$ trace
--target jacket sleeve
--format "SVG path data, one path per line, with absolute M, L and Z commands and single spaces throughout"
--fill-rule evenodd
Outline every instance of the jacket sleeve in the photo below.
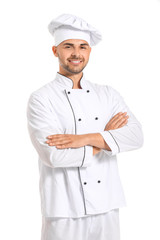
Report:
M 117 91 L 110 87 L 106 87 L 106 94 L 107 94 L 110 107 L 111 115 L 110 119 L 115 115 L 120 112 L 126 112 L 129 116 L 128 123 L 123 127 L 113 130 L 106 131 L 100 132 L 105 141 L 109 146 L 111 148 L 111 152 L 104 149 L 103 150 L 106 154 L 111 155 L 109 156 L 115 155 L 118 153 L 132 150 L 140 148 L 143 144 L 143 136 L 141 124 L 139 122 L 130 110 L 125 103 L 123 99 Z
M 57 134 L 65 134 L 59 122 L 57 117 L 50 108 L 46 100 L 41 97 L 33 93 L 30 98 L 28 102 L 27 112 L 28 126 L 29 134 L 32 142 L 38 154 L 40 159 L 43 163 L 49 167 L 53 168 L 64 167 L 86 167 L 91 165 L 93 153 L 93 146 L 86 146 L 78 148 L 74 148 L 58 149 L 54 146 L 49 146 L 45 143 L 47 136 Z

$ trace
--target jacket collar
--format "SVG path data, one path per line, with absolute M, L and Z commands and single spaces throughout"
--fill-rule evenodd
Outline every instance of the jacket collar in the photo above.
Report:
M 64 87 L 69 88 L 73 88 L 73 83 L 72 79 L 69 78 L 57 72 L 56 76 L 55 81 L 60 84 Z M 84 73 L 82 77 L 80 80 L 80 85 L 82 89 L 86 88 L 86 81 L 84 75 Z

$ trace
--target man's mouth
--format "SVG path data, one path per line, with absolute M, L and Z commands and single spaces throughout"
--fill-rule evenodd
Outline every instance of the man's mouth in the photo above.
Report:
M 79 60 L 69 60 L 69 62 L 75 65 L 77 65 L 81 63 L 83 61 Z

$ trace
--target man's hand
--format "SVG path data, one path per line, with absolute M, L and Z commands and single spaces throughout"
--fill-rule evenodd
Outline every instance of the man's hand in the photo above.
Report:
M 122 113 L 121 111 L 120 113 L 116 114 L 106 125 L 104 131 L 112 130 L 120 128 L 126 125 L 128 121 L 129 115 L 128 117 L 127 112 Z
M 61 149 L 66 148 L 77 148 L 82 147 L 86 145 L 87 145 L 87 138 L 88 138 L 87 136 L 88 134 L 77 135 L 73 134 L 57 134 L 49 136 L 46 138 L 49 139 L 45 142 L 50 146 L 56 146 L 56 147 Z

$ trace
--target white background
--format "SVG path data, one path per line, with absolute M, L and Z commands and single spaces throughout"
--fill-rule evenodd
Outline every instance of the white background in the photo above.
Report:
M 93 82 L 110 85 L 120 92 L 126 102 L 143 126 L 145 140 L 143 148 L 132 152 L 122 153 L 118 156 L 120 175 L 124 188 L 127 201 L 127 207 L 120 210 L 121 228 L 121 240 L 128 240 L 160 240 L 160 234 L 160 153 L 160 116 L 159 112 L 160 96 L 159 82 L 160 78 L 160 0 L 134 0 L 77 1 L 73 0 L 61 1 L 46 0 L 10 1 L 0 2 L 0 84 L 1 88 L 0 99 L 0 142 L 1 149 L 0 170 L 0 239 L 14 239 L 19 240 L 40 239 L 41 221 L 39 190 L 38 182 L 39 178 L 37 155 L 30 141 L 27 130 L 26 111 L 27 102 L 30 94 L 43 85 L 53 80 L 58 68 L 57 60 L 52 54 L 51 48 L 54 40 L 46 28 L 52 19 L 63 13 L 70 13 L 80 16 L 99 29 L 103 35 L 103 41 L 93 48 L 88 66 L 85 71 L 86 78 Z

